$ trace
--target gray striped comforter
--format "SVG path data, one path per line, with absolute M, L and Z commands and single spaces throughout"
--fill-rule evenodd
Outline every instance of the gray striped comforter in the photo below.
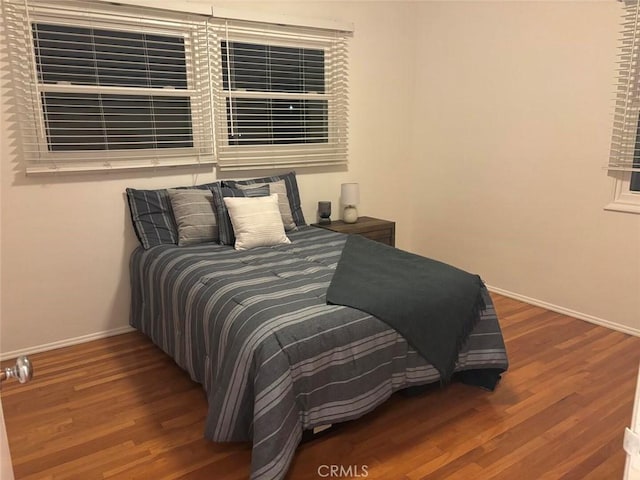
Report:
M 239 252 L 230 247 L 209 244 L 187 247 L 163 245 L 148 250 L 136 249 L 130 263 L 132 292 L 131 325 L 143 332 L 206 389 L 209 407 L 204 436 L 214 441 L 249 441 L 253 442 L 251 479 L 272 480 L 284 477 L 305 428 L 354 419 L 370 411 L 399 389 L 439 381 L 439 373 L 417 354 L 397 332 L 375 317 L 351 308 L 326 304 L 325 295 L 347 236 L 311 227 L 304 227 L 290 234 L 292 244 Z M 501 333 L 490 297 L 485 291 L 487 308 L 460 353 L 456 370 L 483 368 L 507 369 L 507 358 Z

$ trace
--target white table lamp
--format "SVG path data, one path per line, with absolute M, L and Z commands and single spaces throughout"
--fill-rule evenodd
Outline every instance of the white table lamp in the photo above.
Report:
M 344 206 L 343 217 L 343 221 L 346 223 L 355 223 L 358 219 L 358 214 L 356 206 L 359 202 L 359 183 L 346 183 L 341 185 L 341 199 Z

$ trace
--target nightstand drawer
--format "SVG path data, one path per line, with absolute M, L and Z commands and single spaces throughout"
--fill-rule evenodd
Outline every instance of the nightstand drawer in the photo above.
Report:
M 392 246 L 394 245 L 391 229 L 386 229 L 384 230 L 378 230 L 361 233 L 359 234 L 372 240 Z
M 341 220 L 334 221 L 328 225 L 312 224 L 313 226 L 341 233 L 350 234 L 356 234 L 364 236 L 372 240 L 392 246 L 395 246 L 395 222 L 368 217 L 360 217 L 357 222 L 348 224 Z

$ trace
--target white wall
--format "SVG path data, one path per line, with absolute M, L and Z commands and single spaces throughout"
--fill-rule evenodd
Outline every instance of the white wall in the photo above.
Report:
M 414 250 L 481 274 L 487 284 L 621 326 L 640 334 L 640 215 L 604 211 L 602 207 L 610 201 L 611 182 L 602 168 L 608 159 L 612 125 L 612 104 L 620 3 L 613 0 L 604 2 L 429 2 L 419 4 L 418 60 L 414 116 L 413 222 L 415 230 L 412 243 Z
M 128 258 L 137 241 L 132 230 L 123 193 L 126 187 L 151 188 L 201 183 L 215 179 L 214 171 L 201 171 L 197 178 L 185 169 L 103 174 L 25 177 L 17 155 L 11 100 L 8 96 L 10 79 L 5 42 L 0 42 L 0 99 L 2 120 L 5 126 L 0 132 L 2 235 L 2 295 L 0 353 L 6 353 L 127 327 L 129 305 Z M 334 19 L 355 23 L 356 31 L 351 45 L 350 146 L 350 166 L 348 171 L 298 171 L 305 216 L 309 222 L 315 221 L 317 200 L 333 200 L 334 218 L 339 218 L 338 198 L 341 182 L 356 181 L 361 183 L 361 214 L 397 220 L 398 245 L 409 247 L 409 211 L 403 208 L 404 199 L 396 197 L 388 175 L 390 161 L 397 176 L 407 178 L 411 145 L 397 140 L 406 135 L 406 123 L 396 121 L 411 109 L 411 91 L 392 87 L 398 76 L 403 83 L 413 78 L 412 65 L 411 10 L 398 3 L 293 3 L 241 4 L 241 8 L 266 10 L 293 15 Z
M 617 47 L 619 4 L 612 0 L 601 2 L 228 2 L 225 6 L 353 22 L 356 30 L 351 44 L 350 163 L 348 171 L 299 171 L 299 181 L 306 218 L 314 222 L 317 200 L 332 200 L 336 213 L 340 182 L 357 181 L 361 183 L 361 214 L 397 220 L 398 246 L 480 273 L 488 284 L 622 326 L 629 331 L 640 332 L 640 216 L 602 211 L 610 197 L 610 182 L 603 170 L 610 142 L 614 61 Z M 5 125 L 0 132 L 2 234 L 0 352 L 9 352 L 126 327 L 128 323 L 128 257 L 135 243 L 123 194 L 125 187 L 150 188 L 192 184 L 216 179 L 214 171 L 203 171 L 195 178 L 189 170 L 25 178 L 17 157 L 4 42 L 0 46 L 0 115 Z

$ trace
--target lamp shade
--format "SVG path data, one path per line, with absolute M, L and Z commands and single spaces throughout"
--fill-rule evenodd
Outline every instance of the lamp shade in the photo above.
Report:
M 359 183 L 345 183 L 341 185 L 341 199 L 343 205 L 355 205 L 359 204 Z

